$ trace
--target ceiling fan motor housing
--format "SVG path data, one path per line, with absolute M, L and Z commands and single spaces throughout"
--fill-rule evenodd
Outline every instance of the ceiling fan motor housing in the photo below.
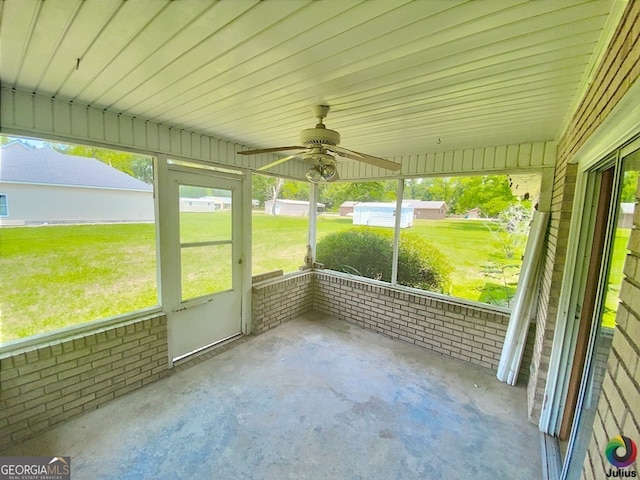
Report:
M 316 128 L 306 129 L 300 133 L 300 141 L 304 146 L 309 146 L 325 144 L 330 145 L 338 145 L 340 142 L 340 137 L 339 133 L 333 130 L 325 128 L 319 128 L 316 125 Z

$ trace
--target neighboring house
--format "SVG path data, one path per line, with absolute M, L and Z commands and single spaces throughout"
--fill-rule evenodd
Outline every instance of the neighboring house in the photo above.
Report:
M 414 209 L 414 214 L 416 219 L 425 219 L 438 220 L 445 219 L 448 207 L 445 201 L 431 201 L 409 200 Z
M 227 210 L 231 209 L 232 200 L 230 197 L 226 197 L 204 196 L 206 197 L 194 198 L 180 198 L 180 212 L 209 212 Z
M 413 208 L 414 214 L 414 218 L 419 219 L 445 219 L 448 207 L 445 201 L 431 201 L 409 200 L 408 201 Z M 367 204 L 366 202 L 346 201 L 340 205 L 340 216 L 349 216 L 354 214 L 354 207 L 358 205 Z M 369 205 L 376 203 L 374 202 L 370 202 Z
M 274 215 L 300 216 L 304 216 L 308 215 L 309 209 L 309 201 L 292 200 L 278 199 L 277 198 Z M 265 202 L 265 212 L 271 215 L 273 207 L 273 200 L 269 200 Z M 325 208 L 325 204 L 321 203 L 317 203 L 317 211 L 322 212 Z
M 2 147 L 0 162 L 0 225 L 21 225 L 56 223 L 131 222 L 154 221 L 153 191 L 151 186 L 96 159 L 66 155 L 47 148 L 34 149 L 20 142 L 13 142 Z
M 395 227 L 395 217 L 396 203 L 368 202 L 359 202 L 354 206 L 353 215 L 353 225 L 360 225 L 388 227 Z M 412 203 L 402 203 L 401 214 L 400 228 L 407 228 L 413 226 L 414 210 Z
M 354 207 L 358 202 L 354 201 L 345 201 L 340 205 L 339 210 L 339 215 L 342 216 L 346 216 L 353 215 Z
M 618 228 L 633 228 L 633 219 L 635 211 L 635 203 L 621 203 L 618 221 Z
M 476 207 L 474 208 L 469 210 L 465 213 L 464 218 L 469 219 L 478 219 L 482 218 L 482 214 L 480 208 Z

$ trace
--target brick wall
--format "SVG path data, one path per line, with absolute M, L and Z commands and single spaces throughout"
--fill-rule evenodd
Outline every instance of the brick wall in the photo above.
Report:
M 593 426 L 593 432 L 583 467 L 582 479 L 598 479 L 603 477 L 610 466 L 604 454 L 606 445 L 611 438 L 621 434 L 630 438 L 640 445 L 640 211 L 639 200 L 636 204 L 634 220 L 635 227 L 631 232 L 628 248 L 630 252 L 625 261 L 624 276 L 620 292 L 620 303 L 616 317 L 617 328 L 614 334 L 602 385 L 602 392 L 598 401 L 597 411 Z M 635 465 L 624 470 L 636 472 L 636 477 L 640 477 L 637 460 Z M 640 200 L 640 180 L 637 195 Z
M 478 305 L 474 305 L 454 299 L 416 291 L 412 292 L 365 280 L 327 271 L 316 271 L 313 309 L 378 332 L 443 354 L 494 370 L 497 369 L 510 315 L 506 310 Z M 529 332 L 528 343 L 520 371 L 521 378 L 527 378 L 532 349 L 534 334 L 533 327 Z
M 167 320 L 165 316 L 156 316 L 148 318 L 133 320 L 87 333 L 0 355 L 0 449 L 26 438 L 82 412 L 93 409 L 110 400 L 154 381 L 162 376 L 168 368 Z
M 312 309 L 312 304 L 314 280 L 312 271 L 306 271 L 283 276 L 261 282 L 253 285 L 252 304 L 252 333 L 259 334 L 263 332 Z
M 558 155 L 554 183 L 549 234 L 537 320 L 538 329 L 528 391 L 530 419 L 537 423 L 540 415 L 548 369 L 548 363 L 557 317 L 558 297 L 561 287 L 575 186 L 576 166 L 567 164 L 589 137 L 598 128 L 640 75 L 640 33 L 638 27 L 640 23 L 640 2 L 633 1 L 628 4 L 609 46 L 581 102 L 573 116 L 566 131 L 558 143 Z
M 409 292 L 405 289 L 393 288 L 382 283 L 326 270 L 316 270 L 281 277 L 253 285 L 253 333 L 259 334 L 299 315 L 311 310 L 327 314 L 331 316 L 428 349 L 495 370 L 498 364 L 509 318 L 507 310 L 488 306 L 474 305 L 452 298 L 443 297 L 420 291 Z M 525 346 L 520 374 L 521 381 L 528 378 L 536 327 L 532 324 Z

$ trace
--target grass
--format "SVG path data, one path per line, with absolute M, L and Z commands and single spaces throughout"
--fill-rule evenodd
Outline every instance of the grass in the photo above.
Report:
M 2 293 L 0 308 L 0 342 L 61 328 L 65 326 L 142 309 L 157 304 L 156 279 L 155 226 L 151 224 L 121 224 L 117 225 L 83 225 L 1 228 L 0 233 L 0 286 Z M 492 303 L 499 303 L 514 294 L 516 277 L 510 274 L 506 282 L 500 279 L 500 267 L 520 260 L 506 260 L 493 236 L 480 221 L 453 220 L 416 220 L 411 232 L 424 237 L 439 248 L 451 261 L 455 268 L 450 295 Z M 256 212 L 252 218 L 253 227 L 252 272 L 256 274 L 278 269 L 291 273 L 303 264 L 307 241 L 307 217 L 275 217 Z M 228 288 L 229 262 L 220 262 L 221 270 L 214 272 L 205 267 L 221 257 L 223 248 L 195 247 L 182 251 L 190 267 L 182 272 L 185 285 L 184 298 L 200 295 L 212 289 L 219 290 Z M 223 240 L 228 238 L 230 221 L 227 211 L 209 214 L 193 213 L 182 214 L 181 233 L 183 241 Z M 352 227 L 352 218 L 324 215 L 318 218 L 318 241 L 327 234 Z M 628 231 L 623 231 L 617 244 L 611 279 L 611 284 L 619 287 Z M 486 272 L 489 264 L 495 273 L 489 276 Z M 607 304 L 614 308 L 617 302 L 616 298 Z
M 616 232 L 613 248 L 611 264 L 603 315 L 602 325 L 609 328 L 615 328 L 615 320 L 619 299 L 619 294 L 622 281 L 624 264 L 631 230 L 618 228 Z
M 60 328 L 72 324 L 136 310 L 157 304 L 155 261 L 155 227 L 149 224 L 114 225 L 50 226 L 0 229 L 0 287 L 2 294 L 0 329 L 0 342 Z

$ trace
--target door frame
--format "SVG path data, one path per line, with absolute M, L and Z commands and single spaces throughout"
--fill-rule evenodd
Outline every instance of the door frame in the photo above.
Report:
M 560 418 L 559 440 L 568 440 L 570 436 L 580 395 L 580 391 L 586 365 L 588 361 L 590 340 L 594 323 L 593 317 L 601 310 L 601 302 L 605 299 L 601 281 L 606 283 L 611 251 L 610 225 L 612 212 L 612 205 L 617 205 L 615 192 L 616 164 L 598 172 L 598 192 L 594 199 L 597 203 L 594 217 L 592 218 L 593 229 L 591 237 L 592 241 L 588 257 L 584 259 L 585 274 L 582 301 L 576 312 L 577 328 L 572 367 L 568 378 L 567 393 L 562 414 Z
M 251 172 L 246 169 L 224 166 L 182 158 L 178 156 L 159 154 L 157 157 L 158 199 L 157 205 L 158 241 L 160 256 L 160 267 L 158 271 L 158 280 L 160 303 L 168 320 L 172 314 L 177 302 L 180 303 L 180 279 L 175 266 L 177 261 L 173 256 L 176 243 L 180 241 L 177 236 L 178 228 L 176 224 L 177 218 L 172 212 L 176 207 L 172 193 L 173 185 L 173 174 L 181 172 L 189 174 L 202 175 L 212 179 L 224 179 L 238 181 L 240 205 L 238 214 L 240 218 L 240 231 L 239 254 L 242 261 L 238 288 L 240 292 L 240 334 L 249 335 L 252 329 L 251 258 L 251 216 L 252 212 L 251 195 Z M 172 344 L 172 322 L 168 321 L 168 354 L 170 367 L 174 367 L 175 348 Z M 202 350 L 205 351 L 216 346 L 215 344 Z M 192 301 L 197 305 L 199 299 Z

